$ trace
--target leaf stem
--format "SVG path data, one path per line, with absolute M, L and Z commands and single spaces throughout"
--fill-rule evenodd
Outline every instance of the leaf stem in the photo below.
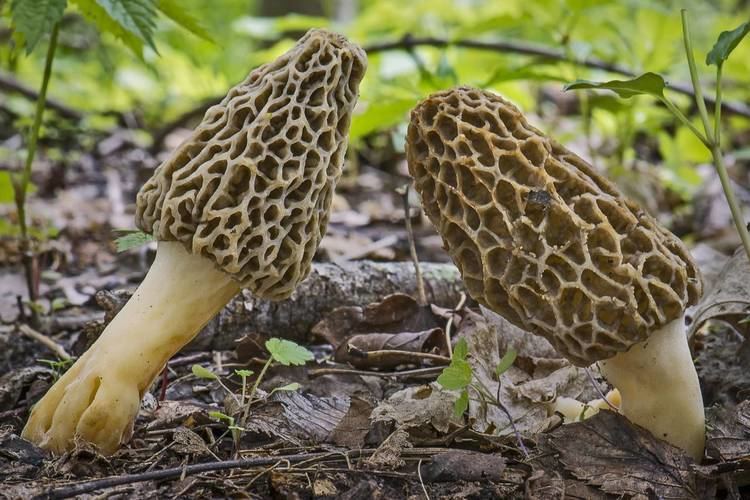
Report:
M 31 177 L 32 167 L 38 143 L 39 134 L 46 103 L 46 96 L 56 49 L 59 30 L 59 23 L 54 23 L 48 47 L 40 90 L 37 98 L 34 119 L 30 133 L 27 154 L 24 167 L 19 179 L 14 179 L 13 185 L 15 202 L 18 216 L 18 222 L 21 238 L 21 249 L 24 256 L 24 265 L 30 301 L 34 301 L 37 297 L 33 261 L 28 233 L 26 207 L 26 194 Z M 36 314 L 32 307 L 32 315 Z
M 254 383 L 248 396 L 248 402 L 243 401 L 244 408 L 240 425 L 241 427 L 245 427 L 249 413 L 249 409 L 259 385 L 264 376 L 266 372 L 270 366 L 273 360 L 273 356 L 270 356 L 264 365 L 257 377 Z
M 731 185 L 731 181 L 727 172 L 720 146 L 721 88 L 721 64 L 717 65 L 716 99 L 715 120 L 713 131 L 711 127 L 699 80 L 693 52 L 687 9 L 681 9 L 684 45 L 697 107 L 705 130 L 705 138 L 704 142 L 710 151 L 713 158 L 714 164 L 727 200 L 735 226 L 739 235 L 748 258 L 750 261 L 750 234 L 744 220 L 742 209 L 738 203 Z
M 721 109 L 722 97 L 722 71 L 723 65 L 720 61 L 717 65 L 715 102 L 714 117 L 714 141 L 717 147 L 721 148 L 721 115 L 722 107 Z
M 659 99 L 680 122 L 690 129 L 703 144 L 709 149 L 711 148 L 711 143 L 708 137 L 696 127 L 690 121 L 674 104 L 673 102 L 666 97 L 660 97 Z
M 686 9 L 682 9 L 681 14 L 684 46 L 688 63 L 691 80 L 694 91 L 695 99 L 699 114 L 707 136 L 711 137 L 711 129 L 708 115 L 696 65 L 693 51 L 689 23 Z

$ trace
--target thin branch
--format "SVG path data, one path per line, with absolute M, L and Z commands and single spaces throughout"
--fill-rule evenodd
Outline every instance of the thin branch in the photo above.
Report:
M 479 50 L 510 53 L 540 57 L 549 60 L 572 63 L 581 66 L 605 71 L 631 77 L 638 75 L 630 69 L 615 63 L 611 63 L 592 57 L 573 59 L 563 52 L 552 48 L 526 42 L 508 41 L 485 41 L 465 39 L 450 40 L 446 38 L 432 37 L 414 37 L 409 34 L 398 40 L 371 44 L 363 47 L 368 54 L 396 50 L 410 50 L 419 46 L 446 47 L 451 46 Z M 750 118 L 750 106 L 740 102 L 722 102 L 721 107 L 725 112 Z M 677 93 L 695 97 L 695 93 L 689 84 L 681 83 L 672 83 L 667 86 Z M 716 102 L 715 98 L 705 96 L 705 102 L 713 107 Z
M 283 456 L 231 460 L 190 465 L 177 467 L 137 474 L 128 474 L 79 483 L 46 491 L 41 496 L 46 498 L 59 499 L 68 498 L 106 488 L 110 488 L 122 485 L 155 480 L 172 479 L 201 473 L 232 469 L 242 469 L 254 467 L 266 467 L 277 463 L 281 460 L 296 463 L 311 459 L 318 459 L 337 454 L 329 452 L 312 453 Z
M 310 370 L 307 375 L 312 378 L 325 375 L 349 375 L 383 377 L 381 378 L 394 377 L 403 377 L 428 375 L 436 377 L 444 370 L 442 365 L 437 367 L 433 367 L 387 372 L 363 370 L 359 370 L 344 368 L 323 368 Z
M 406 183 L 400 190 L 404 206 L 405 216 L 405 223 L 410 251 L 411 258 L 415 269 L 416 281 L 418 296 L 418 302 L 420 306 L 427 306 L 427 300 L 424 283 L 417 252 L 411 219 L 411 213 L 409 201 L 409 195 L 410 185 Z M 450 353 L 450 344 L 448 347 Z
M 45 335 L 25 324 L 19 324 L 18 329 L 22 334 L 42 344 L 55 354 L 59 358 L 62 360 L 69 360 L 71 357 L 64 348 Z

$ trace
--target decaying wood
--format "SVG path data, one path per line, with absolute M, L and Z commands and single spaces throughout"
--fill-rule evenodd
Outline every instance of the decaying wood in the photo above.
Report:
M 241 293 L 213 320 L 206 327 L 188 349 L 232 349 L 235 345 L 235 340 L 245 334 L 253 332 L 305 342 L 311 328 L 334 308 L 344 306 L 363 306 L 380 300 L 387 295 L 398 292 L 416 296 L 417 287 L 413 265 L 409 262 L 383 263 L 368 261 L 357 261 L 336 264 L 316 263 L 310 276 L 300 285 L 291 298 L 280 302 L 272 302 L 255 298 L 247 290 Z M 458 271 L 452 264 L 424 263 L 422 267 L 428 302 L 444 307 L 454 307 L 458 301 L 463 287 Z
M 238 294 L 202 331 L 185 350 L 225 350 L 235 348 L 236 340 L 250 332 L 285 338 L 299 342 L 306 342 L 311 328 L 335 308 L 345 306 L 363 306 L 382 300 L 385 296 L 398 292 L 416 296 L 417 286 L 413 265 L 409 262 L 384 263 L 369 261 L 355 261 L 334 264 L 328 263 L 315 263 L 310 275 L 288 300 L 276 302 L 255 298 L 248 290 Z M 453 264 L 433 263 L 421 263 L 427 302 L 443 307 L 452 308 L 459 302 L 463 288 L 458 269 Z M 119 291 L 115 293 L 97 294 L 97 301 L 106 311 L 105 323 L 112 318 L 130 297 L 130 293 Z M 103 328 L 104 324 L 100 324 L 91 332 L 87 332 L 89 343 Z

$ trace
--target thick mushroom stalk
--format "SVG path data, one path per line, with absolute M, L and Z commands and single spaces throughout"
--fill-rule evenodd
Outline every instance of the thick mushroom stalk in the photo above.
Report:
M 78 439 L 94 444 L 103 454 L 111 454 L 130 437 L 141 398 L 170 357 L 186 344 L 243 287 L 257 296 L 278 301 L 288 297 L 310 271 L 311 261 L 327 225 L 333 190 L 343 164 L 351 115 L 366 66 L 365 53 L 340 35 L 312 29 L 284 56 L 251 72 L 247 78 L 232 89 L 221 103 L 209 109 L 198 128 L 155 172 L 137 195 L 136 226 L 158 239 L 157 256 L 143 283 L 98 339 L 34 407 L 22 436 L 58 454 L 70 450 Z
M 155 260 L 144 279 L 130 300 L 108 326 L 97 341 L 60 379 L 33 410 L 22 436 L 57 454 L 69 449 L 73 436 L 96 445 L 103 454 L 111 454 L 130 437 L 141 398 L 169 359 L 196 335 L 201 329 L 240 289 L 238 283 L 225 273 L 217 269 L 210 259 L 187 252 L 179 242 L 159 242 Z
M 627 351 L 599 363 L 601 371 L 608 381 L 620 391 L 622 401 L 619 411 L 631 421 L 647 429 L 655 436 L 687 451 L 696 461 L 700 461 L 703 455 L 705 442 L 705 415 L 699 381 L 688 345 L 684 321 L 681 317 L 652 332 L 647 340 L 633 346 Z
M 578 366 L 587 366 L 599 360 L 610 382 L 621 391 L 623 414 L 661 438 L 683 448 L 699 461 L 703 452 L 703 409 L 700 391 L 682 327 L 684 308 L 697 302 L 702 288 L 699 272 L 681 241 L 623 195 L 586 162 L 528 124 L 518 109 L 501 97 L 485 91 L 464 87 L 432 95 L 413 110 L 407 138 L 407 160 L 426 214 L 438 230 L 473 299 L 527 331 L 545 337 L 559 353 Z

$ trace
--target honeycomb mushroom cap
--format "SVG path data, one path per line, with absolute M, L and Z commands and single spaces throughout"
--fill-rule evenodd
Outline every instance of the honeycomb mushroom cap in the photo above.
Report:
M 586 162 L 530 125 L 518 109 L 500 96 L 481 90 L 463 87 L 433 94 L 413 110 L 407 137 L 408 164 L 427 216 L 437 228 L 472 297 L 520 327 L 547 338 L 560 353 L 581 367 L 611 357 L 646 339 L 651 332 L 682 316 L 686 307 L 697 302 L 702 290 L 699 272 L 681 241 L 635 204 L 627 200 Z
M 358 96 L 358 87 L 366 68 L 366 57 L 362 49 L 340 35 L 320 30 L 311 30 L 289 51 L 274 61 L 254 70 L 219 103 L 208 110 L 199 126 L 156 171 L 137 195 L 136 226 L 160 240 L 181 241 L 188 251 L 210 258 L 221 269 L 258 296 L 271 299 L 285 299 L 309 273 L 313 256 L 326 228 L 334 186 L 341 174 L 352 111 Z

